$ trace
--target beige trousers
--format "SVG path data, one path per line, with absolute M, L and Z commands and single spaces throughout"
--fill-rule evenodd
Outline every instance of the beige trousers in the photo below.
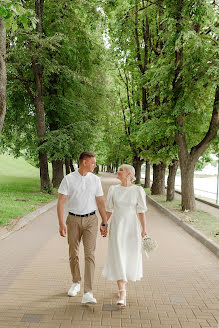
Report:
M 71 215 L 68 215 L 66 222 L 67 228 L 67 232 L 69 248 L 69 259 L 72 276 L 73 283 L 77 283 L 81 281 L 80 269 L 79 264 L 79 245 L 82 238 L 83 242 L 85 259 L 84 286 L 84 293 L 92 291 L 92 285 L 94 276 L 95 266 L 95 256 L 96 242 L 98 226 L 98 219 L 96 215 L 85 217 L 79 217 Z

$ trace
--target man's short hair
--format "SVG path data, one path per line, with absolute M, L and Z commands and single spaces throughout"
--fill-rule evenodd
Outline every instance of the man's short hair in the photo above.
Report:
M 85 151 L 81 153 L 79 157 L 79 162 L 80 162 L 85 159 L 88 158 L 93 158 L 97 156 L 94 154 L 94 153 L 86 151 Z

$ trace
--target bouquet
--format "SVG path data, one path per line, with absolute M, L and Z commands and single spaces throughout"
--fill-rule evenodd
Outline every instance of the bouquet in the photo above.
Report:
M 149 254 L 154 251 L 155 251 L 158 246 L 157 242 L 155 242 L 157 241 L 148 236 L 147 236 L 143 238 L 142 239 L 142 248 L 145 253 L 145 256 L 146 254 L 147 258 L 149 258 Z

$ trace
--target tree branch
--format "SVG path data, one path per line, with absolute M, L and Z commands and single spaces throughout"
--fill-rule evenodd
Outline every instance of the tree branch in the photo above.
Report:
M 213 108 L 211 120 L 208 131 L 202 141 L 197 145 L 193 147 L 192 148 L 190 153 L 193 158 L 196 158 L 197 161 L 198 159 L 208 147 L 210 142 L 217 134 L 219 127 L 219 88 L 218 86 L 216 87 L 214 103 Z
M 123 115 L 125 130 L 125 132 L 129 139 L 130 135 L 130 129 L 128 129 L 126 121 L 125 111 L 123 105 L 123 103 L 121 98 L 120 89 L 119 92 L 119 96 L 121 104 L 122 111 Z
M 177 121 L 181 130 L 182 131 L 176 131 L 175 134 L 175 139 L 176 143 L 179 147 L 180 152 L 182 153 L 185 160 L 187 160 L 189 156 L 188 147 L 186 141 L 185 135 L 184 126 L 183 116 L 182 115 L 178 117 L 177 116 Z
M 128 78 L 126 74 L 125 69 L 124 72 L 126 80 L 126 86 L 127 100 L 130 113 L 130 117 L 129 122 L 130 120 L 130 125 L 131 127 L 132 119 L 132 110 L 130 101 L 129 88 L 129 83 Z
M 138 65 L 141 72 L 144 73 L 144 70 L 141 59 L 140 46 L 138 31 L 138 13 L 136 10 L 135 21 L 135 38 L 136 42 L 137 54 Z M 136 7 L 137 9 L 137 4 Z
M 33 81 L 25 80 L 25 79 L 22 71 L 18 65 L 16 65 L 14 57 L 11 54 L 10 59 L 10 60 L 14 65 L 19 75 L 20 76 L 16 76 L 16 79 L 20 80 L 23 83 L 30 98 L 30 99 L 33 103 L 34 105 L 35 98 L 34 94 L 31 89 L 29 84 L 31 84 L 29 83 Z

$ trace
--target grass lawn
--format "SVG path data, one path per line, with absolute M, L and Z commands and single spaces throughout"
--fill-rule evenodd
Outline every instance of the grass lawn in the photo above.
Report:
M 170 202 L 166 202 L 166 196 L 164 195 L 151 195 L 150 189 L 146 188 L 145 190 L 148 195 L 163 206 L 174 213 L 175 214 L 183 221 L 193 226 L 198 230 L 202 232 L 209 237 L 214 241 L 219 244 L 219 236 L 215 234 L 219 231 L 219 219 L 216 217 L 208 213 L 198 209 L 194 211 L 185 213 L 181 209 L 181 200 L 176 199 Z
M 28 213 L 35 210 L 36 208 L 57 198 L 56 191 L 55 189 L 52 194 L 40 192 L 40 188 L 39 169 L 34 167 L 28 163 L 25 159 L 21 157 L 16 159 L 12 155 L 0 154 L 0 226 L 6 225 L 13 224 L 13 219 L 16 219 L 22 217 Z M 50 168 L 50 178 L 51 176 L 51 166 Z

